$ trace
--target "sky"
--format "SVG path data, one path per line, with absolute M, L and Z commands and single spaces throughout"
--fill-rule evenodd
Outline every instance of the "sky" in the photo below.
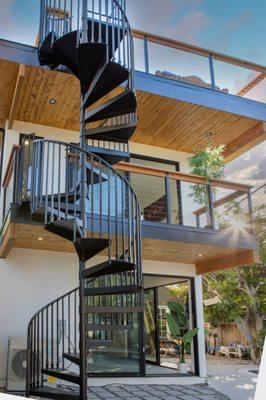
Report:
M 261 64 L 266 66 L 266 0 L 127 0 L 127 13 L 132 27 L 138 29 L 183 41 L 214 50 Z M 34 43 L 38 30 L 40 0 L 0 0 L 0 38 L 31 44 Z M 266 142 L 258 146 L 232 162 L 226 167 L 226 175 L 228 179 L 259 185 L 266 179 Z

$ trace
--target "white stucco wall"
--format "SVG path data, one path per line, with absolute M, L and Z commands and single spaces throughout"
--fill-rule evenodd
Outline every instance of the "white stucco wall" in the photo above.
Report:
M 11 336 L 26 338 L 27 325 L 31 317 L 42 307 L 58 297 L 78 286 L 78 260 L 76 255 L 71 253 L 54 252 L 25 249 L 13 248 L 7 259 L 0 259 L 0 387 L 5 383 L 8 337 Z M 184 276 L 195 276 L 195 266 L 143 260 L 143 271 L 149 273 Z M 96 256 L 90 261 L 90 265 L 96 264 L 103 261 L 103 257 Z

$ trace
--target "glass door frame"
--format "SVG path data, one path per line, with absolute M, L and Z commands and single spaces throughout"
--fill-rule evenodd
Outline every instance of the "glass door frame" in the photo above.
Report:
M 158 274 L 147 273 L 143 273 L 143 277 L 148 276 L 153 276 L 163 278 L 173 278 L 173 282 L 171 284 L 175 284 L 174 279 L 181 279 L 189 282 L 189 296 L 191 296 L 191 318 L 192 326 L 195 327 L 197 326 L 196 303 L 195 281 L 194 277 L 170 275 Z M 148 289 L 153 289 L 156 293 L 157 309 L 156 316 L 157 320 L 156 327 L 157 346 L 156 353 L 159 353 L 159 357 L 157 358 L 158 364 L 145 360 L 145 363 L 161 366 L 160 361 L 161 361 L 160 352 L 160 340 L 159 335 L 158 312 L 158 288 L 163 287 L 171 285 L 169 284 L 162 284 L 155 287 L 144 289 L 144 291 Z M 193 340 L 192 344 L 193 348 L 194 370 L 194 376 L 199 376 L 199 361 L 198 346 L 197 335 Z M 180 281 L 175 283 L 181 283 Z M 145 327 L 143 324 L 143 330 Z M 144 345 L 145 348 L 145 342 Z
M 156 361 L 147 360 L 146 357 L 146 351 L 145 354 L 145 363 L 148 363 L 154 365 L 160 365 L 161 360 L 160 359 L 160 344 L 159 329 L 158 320 L 159 322 L 158 315 L 158 292 L 157 288 L 150 288 L 148 289 L 144 289 L 144 301 L 145 299 L 145 290 L 147 291 L 148 290 L 153 291 L 154 311 L 155 332 L 155 341 L 156 357 Z M 145 325 L 144 323 L 143 329 L 145 330 Z M 145 331 L 144 333 L 144 339 L 145 337 Z M 144 342 L 144 348 L 145 346 L 145 340 Z M 145 310 L 145 306 L 144 304 L 144 308 Z

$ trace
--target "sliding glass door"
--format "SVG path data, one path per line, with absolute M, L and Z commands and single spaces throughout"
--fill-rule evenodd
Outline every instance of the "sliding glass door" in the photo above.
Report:
M 154 363 L 158 365 L 160 363 L 159 342 L 157 315 L 157 289 L 148 289 L 144 291 L 144 317 L 145 339 L 145 346 L 146 362 Z

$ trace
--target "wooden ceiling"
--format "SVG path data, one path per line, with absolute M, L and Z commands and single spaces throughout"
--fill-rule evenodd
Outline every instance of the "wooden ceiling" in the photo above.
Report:
M 143 240 L 142 253 L 143 259 L 196 265 L 198 273 L 200 273 L 243 265 L 245 263 L 254 263 L 257 254 L 252 250 L 230 247 L 223 247 L 205 244 L 200 244 L 162 240 L 157 240 L 145 238 Z M 26 224 L 11 223 L 6 233 L 0 249 L 0 258 L 6 258 L 13 247 L 52 251 L 67 252 L 75 253 L 73 243 L 46 230 L 43 226 Z M 105 251 L 100 254 L 104 256 L 108 254 Z M 42 237 L 42 241 L 37 239 Z M 201 258 L 198 257 L 201 253 Z
M 137 130 L 131 141 L 155 146 L 188 152 L 195 152 L 211 140 L 215 143 L 222 143 L 229 146 L 228 157 L 232 155 L 230 151 L 230 144 L 234 143 L 234 152 L 240 150 L 237 144 L 238 138 L 242 138 L 241 147 L 245 145 L 249 137 L 246 133 L 256 131 L 256 141 L 259 134 L 261 140 L 261 126 L 263 125 L 260 121 L 216 110 L 147 93 L 137 91 L 139 123 Z M 0 126 L 4 126 L 6 120 L 9 116 L 12 108 L 12 119 L 77 131 L 79 130 L 79 85 L 77 79 L 73 76 L 40 68 L 25 66 L 25 74 L 22 80 L 19 92 L 13 97 L 19 72 L 19 65 L 5 60 L 0 60 Z M 49 99 L 56 99 L 56 104 L 50 105 Z M 210 132 L 212 133 L 211 139 L 205 135 Z

